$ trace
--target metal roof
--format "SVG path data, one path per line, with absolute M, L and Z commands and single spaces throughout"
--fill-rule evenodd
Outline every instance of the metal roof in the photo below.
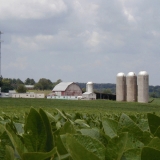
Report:
M 94 94 L 96 93 L 90 92 L 89 92 L 82 93 L 85 95 Z
M 35 86 L 33 85 L 25 85 L 26 88 L 33 88 Z
M 69 85 L 70 85 L 74 82 L 62 82 L 58 84 L 53 88 L 52 92 L 53 91 L 65 91 Z

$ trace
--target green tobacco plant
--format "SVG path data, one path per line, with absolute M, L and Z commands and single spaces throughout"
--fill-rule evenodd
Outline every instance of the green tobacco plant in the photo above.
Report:
M 4 113 L 0 119 L 0 160 L 160 160 L 160 117 L 154 114 L 148 113 L 147 115 L 141 114 L 130 115 L 122 113 L 123 114 L 110 114 L 106 113 L 103 115 L 92 114 L 86 113 L 82 114 L 77 112 L 72 114 L 67 113 L 58 109 L 57 108 L 53 114 L 47 112 L 42 109 L 37 110 L 33 108 L 31 108 L 22 121 L 15 115 L 11 117 Z
M 24 134 L 22 134 L 22 136 L 19 135 L 15 126 L 14 123 L 7 123 L 4 128 L 8 135 L 11 142 L 12 142 L 13 148 L 10 146 L 6 146 L 6 153 L 10 151 L 11 154 L 9 155 L 6 154 L 6 156 L 10 156 L 10 160 L 12 156 L 12 160 L 13 159 L 17 157 L 18 159 L 25 160 L 32 160 L 36 159 L 41 160 L 48 159 L 48 160 L 55 155 L 56 155 L 57 151 L 56 147 L 54 147 L 53 135 L 52 132 L 50 123 L 48 118 L 45 112 L 41 109 L 39 109 L 39 112 L 32 108 L 31 108 L 29 113 L 26 119 L 26 121 L 24 125 Z

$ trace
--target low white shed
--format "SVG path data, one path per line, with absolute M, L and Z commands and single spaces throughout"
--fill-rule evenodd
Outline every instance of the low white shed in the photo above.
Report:
M 96 94 L 91 92 L 86 92 L 82 94 L 82 99 L 91 100 L 95 100 L 96 98 Z

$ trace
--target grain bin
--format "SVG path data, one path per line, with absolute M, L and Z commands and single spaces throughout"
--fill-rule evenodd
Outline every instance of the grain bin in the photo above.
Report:
M 127 102 L 136 102 L 137 100 L 137 77 L 135 73 L 133 72 L 129 72 L 127 75 L 126 79 L 127 89 Z
M 93 82 L 88 82 L 86 86 L 86 92 L 90 92 L 93 93 Z
M 145 71 L 140 71 L 138 75 L 138 80 L 137 78 L 138 84 L 138 102 L 144 103 L 148 103 L 149 97 L 149 76 L 147 72 Z
M 126 101 L 126 77 L 124 73 L 121 72 L 117 74 L 116 83 L 116 101 Z

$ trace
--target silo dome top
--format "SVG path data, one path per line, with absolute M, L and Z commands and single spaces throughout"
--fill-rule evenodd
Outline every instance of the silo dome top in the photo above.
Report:
M 93 82 L 89 82 L 86 84 L 93 84 Z
M 135 76 L 137 75 L 133 72 L 129 72 L 127 76 Z
M 121 72 L 117 74 L 117 77 L 124 77 L 125 75 L 125 74 Z
M 149 74 L 145 71 L 141 71 L 140 70 L 139 75 L 147 75 Z

